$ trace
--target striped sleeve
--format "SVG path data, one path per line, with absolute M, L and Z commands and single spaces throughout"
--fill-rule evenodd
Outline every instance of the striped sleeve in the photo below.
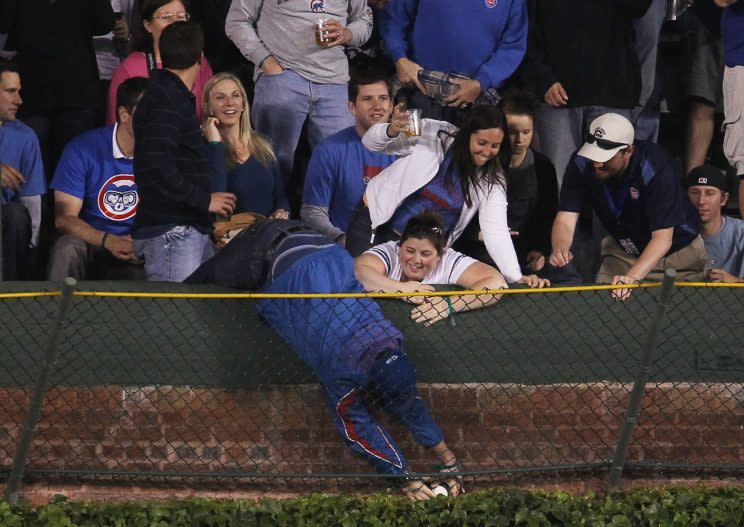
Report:
M 364 253 L 367 254 L 372 254 L 376 256 L 382 260 L 385 266 L 386 270 L 386 275 L 389 276 L 393 267 L 392 262 L 392 258 L 394 258 L 395 254 L 391 252 L 391 243 L 395 249 L 395 242 L 389 242 L 386 243 L 382 244 L 373 247 Z

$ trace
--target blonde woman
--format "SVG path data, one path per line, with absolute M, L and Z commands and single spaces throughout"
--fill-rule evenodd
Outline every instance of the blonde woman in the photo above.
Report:
M 234 213 L 253 212 L 273 218 L 289 218 L 289 206 L 274 152 L 268 140 L 251 128 L 249 110 L 245 90 L 237 77 L 228 73 L 219 73 L 210 79 L 204 87 L 203 104 L 205 118 L 202 128 L 208 143 L 208 157 L 215 174 L 212 187 L 212 192 L 232 192 L 238 197 Z

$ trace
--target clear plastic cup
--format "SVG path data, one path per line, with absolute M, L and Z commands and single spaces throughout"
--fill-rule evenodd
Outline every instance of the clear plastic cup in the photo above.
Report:
M 329 32 L 323 28 L 324 24 L 329 20 L 326 18 L 318 18 L 315 22 L 314 26 L 315 38 L 317 46 L 325 47 L 329 46 L 333 39 L 329 37 Z
M 407 136 L 411 137 L 416 136 L 420 136 L 422 132 L 421 128 L 422 122 L 422 109 L 409 109 L 410 115 L 410 123 L 408 127 L 405 132 Z

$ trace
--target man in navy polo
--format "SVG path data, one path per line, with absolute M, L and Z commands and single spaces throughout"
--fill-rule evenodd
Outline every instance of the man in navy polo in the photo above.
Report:
M 572 157 L 566 170 L 560 197 L 559 211 L 553 224 L 551 264 L 562 268 L 573 258 L 570 248 L 582 205 L 590 203 L 608 234 L 601 243 L 602 263 L 596 278 L 597 283 L 630 284 L 645 280 L 661 280 L 666 268 L 676 269 L 679 280 L 703 280 L 707 257 L 700 233 L 700 218 L 687 196 L 671 158 L 660 146 L 647 141 L 635 141 L 633 125 L 624 116 L 609 112 L 592 121 L 584 144 Z M 613 290 L 613 297 L 624 299 L 631 293 L 628 289 Z

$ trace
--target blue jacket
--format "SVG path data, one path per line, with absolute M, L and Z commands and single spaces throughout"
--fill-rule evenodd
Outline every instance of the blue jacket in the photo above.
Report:
M 365 385 L 367 381 L 368 374 L 378 355 L 387 349 L 399 350 L 403 337 L 402 333 L 390 322 L 384 318 L 378 304 L 371 298 L 273 298 L 261 301 L 257 307 L 260 314 L 291 346 L 313 370 L 323 384 L 329 384 L 340 378 Z M 338 245 L 309 254 L 299 259 L 270 283 L 263 292 L 268 293 L 362 293 L 364 288 L 355 278 L 353 260 L 349 253 Z
M 724 39 L 725 51 L 725 63 L 727 67 L 744 66 L 744 0 L 738 0 L 737 2 L 724 9 L 721 21 L 721 31 Z

